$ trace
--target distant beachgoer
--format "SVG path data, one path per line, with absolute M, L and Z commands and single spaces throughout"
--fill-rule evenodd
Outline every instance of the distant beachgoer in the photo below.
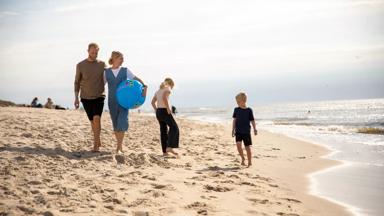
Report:
M 45 103 L 44 108 L 51 109 L 65 110 L 65 108 L 58 105 L 55 105 L 52 100 L 51 98 L 47 98 L 47 102 Z
M 168 152 L 178 156 L 178 153 L 173 150 L 179 147 L 179 129 L 177 124 L 172 115 L 172 111 L 169 102 L 169 95 L 171 94 L 171 90 L 174 86 L 174 81 L 170 78 L 166 78 L 161 84 L 159 90 L 155 94 L 151 102 L 152 106 L 156 112 L 156 117 L 159 123 L 160 127 L 161 140 L 162 150 L 164 156 L 168 156 Z M 169 132 L 167 131 L 169 126 Z
M 250 132 L 251 128 L 250 123 L 253 125 L 254 135 L 257 135 L 257 131 L 252 109 L 246 105 L 247 97 L 246 93 L 240 92 L 236 97 L 236 101 L 238 105 L 234 110 L 233 117 L 232 132 L 232 136 L 235 137 L 237 148 L 242 160 L 241 165 L 245 165 L 245 160 L 242 147 L 242 142 L 244 143 L 247 155 L 248 163 L 249 168 L 252 164 L 252 154 L 251 149 L 252 141 Z
M 172 113 L 176 115 L 177 114 L 177 110 L 175 106 L 172 106 Z
M 51 98 L 48 98 L 46 104 L 45 102 L 44 108 L 53 109 L 55 108 L 55 104 L 54 106 L 52 99 L 51 101 Z
M 105 70 L 104 75 L 104 83 L 108 83 L 108 103 L 111 120 L 112 120 L 113 128 L 117 141 L 117 146 L 116 153 L 122 153 L 122 145 L 125 133 L 128 129 L 128 116 L 129 110 L 119 105 L 117 101 L 116 95 L 116 91 L 120 83 L 128 79 L 133 80 L 133 79 L 139 81 L 144 87 L 142 95 L 146 96 L 147 87 L 141 79 L 133 74 L 129 69 L 125 67 L 121 67 L 124 60 L 122 53 L 117 51 L 113 51 L 109 60 L 111 67 Z
M 99 47 L 96 43 L 90 43 L 88 46 L 88 57 L 84 60 L 77 64 L 76 69 L 76 74 L 74 84 L 75 99 L 74 104 L 75 108 L 78 109 L 80 101 L 79 98 L 79 92 L 84 109 L 91 124 L 93 135 L 94 141 L 93 152 L 98 152 L 101 145 L 100 135 L 101 129 L 101 123 L 100 119 L 103 111 L 105 97 L 104 90 L 103 76 L 104 70 L 106 66 L 104 62 L 97 59 Z
M 38 103 L 38 99 L 36 96 L 31 103 L 31 107 L 37 108 L 41 108 L 44 106 L 40 103 Z

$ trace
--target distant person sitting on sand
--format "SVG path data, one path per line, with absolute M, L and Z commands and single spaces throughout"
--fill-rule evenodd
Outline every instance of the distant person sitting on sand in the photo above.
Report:
M 176 116 L 177 110 L 175 106 L 174 106 L 172 106 L 172 114 L 175 114 Z
M 111 67 L 105 70 L 104 75 L 104 83 L 108 83 L 108 103 L 111 120 L 112 120 L 113 128 L 117 141 L 117 146 L 116 153 L 122 153 L 122 145 L 125 133 L 128 129 L 128 116 L 129 110 L 119 105 L 117 101 L 116 94 L 117 89 L 119 84 L 124 81 L 128 79 L 132 80 L 134 79 L 140 82 L 144 87 L 142 95 L 146 96 L 147 87 L 142 80 L 133 74 L 129 69 L 125 67 L 121 67 L 124 60 L 122 53 L 117 51 L 113 51 L 109 60 Z
M 245 165 L 245 160 L 242 147 L 242 142 L 244 143 L 247 155 L 248 163 L 249 168 L 252 164 L 251 158 L 252 158 L 251 148 L 252 143 L 251 134 L 250 130 L 251 130 L 250 124 L 251 122 L 254 130 L 254 134 L 257 135 L 257 131 L 252 109 L 246 106 L 247 96 L 245 93 L 241 92 L 236 97 L 236 101 L 238 105 L 234 110 L 233 117 L 232 132 L 232 136 L 235 137 L 237 148 L 242 160 L 241 165 Z
M 42 104 L 38 103 L 38 99 L 36 96 L 31 103 L 31 107 L 38 108 L 42 108 L 43 107 Z
M 166 78 L 163 83 L 161 83 L 159 90 L 155 94 L 151 102 L 152 106 L 156 112 L 156 117 L 159 123 L 160 127 L 161 140 L 162 150 L 164 156 L 168 156 L 168 152 L 178 156 L 178 153 L 173 150 L 179 147 L 179 129 L 177 124 L 172 115 L 172 111 L 169 102 L 169 95 L 171 94 L 171 90 L 174 86 L 174 81 L 170 78 Z M 167 131 L 169 126 L 169 132 Z
M 47 102 L 45 103 L 44 108 L 51 109 L 65 110 L 65 108 L 61 107 L 62 106 L 56 105 L 54 104 L 51 98 L 47 98 Z
M 99 48 L 98 44 L 92 43 L 88 45 L 88 57 L 84 60 L 77 64 L 76 69 L 76 74 L 74 84 L 75 100 L 74 105 L 77 110 L 79 107 L 79 92 L 84 109 L 91 124 L 93 134 L 94 142 L 93 152 L 98 152 L 101 145 L 100 135 L 101 129 L 101 123 L 100 119 L 103 111 L 105 95 L 104 92 L 103 74 L 106 66 L 104 62 L 97 59 Z

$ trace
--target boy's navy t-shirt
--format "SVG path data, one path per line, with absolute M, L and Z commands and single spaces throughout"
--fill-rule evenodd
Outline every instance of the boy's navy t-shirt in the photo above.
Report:
M 235 128 L 235 132 L 241 134 L 246 134 L 250 133 L 251 126 L 250 125 L 250 121 L 253 121 L 254 119 L 253 113 L 252 109 L 248 107 L 248 108 L 243 109 L 243 108 L 238 107 L 234 109 L 233 118 L 236 118 Z

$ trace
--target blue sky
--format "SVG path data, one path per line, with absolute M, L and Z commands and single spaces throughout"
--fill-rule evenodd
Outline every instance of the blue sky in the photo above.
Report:
M 298 0 L 288 1 L 184 1 L 178 0 L 152 1 L 148 0 L 72 1 L 0 1 L 0 98 L 28 104 L 33 96 L 38 96 L 42 102 L 48 97 L 52 97 L 55 102 L 67 106 L 72 104 L 74 71 L 76 63 L 85 58 L 87 43 L 95 41 L 101 46 L 99 58 L 106 61 L 112 50 L 119 50 L 125 54 L 125 65 L 150 85 L 150 93 L 154 92 L 161 80 L 167 76 L 173 77 L 177 84 L 173 100 L 179 106 L 221 106 L 233 104 L 233 95 L 240 91 L 246 91 L 250 96 L 252 103 L 259 103 L 384 97 L 384 1 L 361 0 L 303 1 Z

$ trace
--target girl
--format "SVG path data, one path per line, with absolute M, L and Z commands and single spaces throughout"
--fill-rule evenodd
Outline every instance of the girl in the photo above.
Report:
M 116 153 L 122 153 L 122 145 L 124 134 L 128 129 L 128 112 L 130 111 L 122 107 L 118 104 L 117 99 L 115 95 L 118 85 L 123 81 L 128 79 L 132 80 L 134 79 L 142 83 L 144 87 L 143 92 L 143 96 L 146 96 L 147 87 L 140 78 L 136 77 L 129 69 L 125 67 L 121 67 L 124 60 L 122 53 L 117 51 L 113 51 L 109 60 L 111 67 L 105 70 L 104 75 L 104 83 L 108 83 L 108 104 L 113 127 L 117 141 L 117 146 Z
M 161 82 L 160 88 L 155 94 L 153 98 L 151 103 L 153 107 L 156 112 L 156 117 L 160 125 L 160 129 L 162 150 L 164 156 L 168 156 L 168 153 L 171 153 L 178 157 L 178 153 L 174 151 L 174 148 L 178 148 L 179 144 L 179 129 L 177 124 L 172 115 L 172 111 L 169 102 L 169 95 L 171 94 L 171 90 L 174 86 L 174 81 L 170 78 L 166 78 L 162 84 Z M 169 132 L 167 131 L 169 126 Z

